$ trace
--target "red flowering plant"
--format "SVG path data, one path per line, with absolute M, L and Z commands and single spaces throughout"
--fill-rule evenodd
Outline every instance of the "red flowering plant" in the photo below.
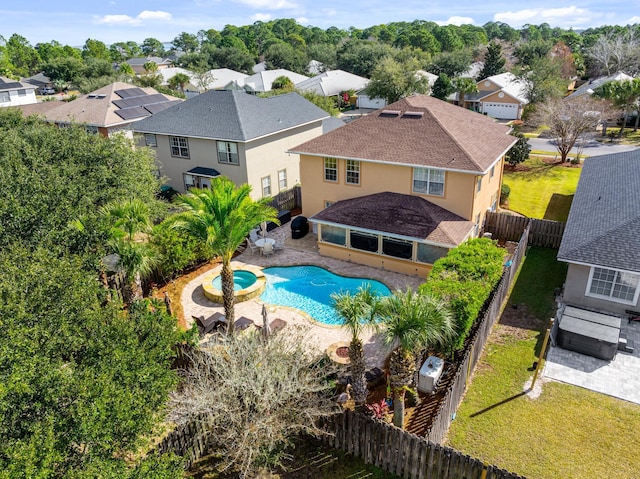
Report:
M 367 404 L 366 407 L 370 414 L 376 419 L 384 419 L 387 414 L 388 414 L 389 410 L 389 405 L 385 399 L 381 399 L 380 401 L 372 404 Z

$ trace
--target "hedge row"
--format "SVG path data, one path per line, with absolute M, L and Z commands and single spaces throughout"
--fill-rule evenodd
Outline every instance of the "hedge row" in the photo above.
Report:
M 496 242 L 486 238 L 477 238 L 468 241 L 449 251 L 448 255 L 436 261 L 426 282 L 421 285 L 419 291 L 424 294 L 431 294 L 446 299 L 456 319 L 456 336 L 452 343 L 452 350 L 456 351 L 461 349 L 469 332 L 491 292 L 502 276 L 505 250 L 497 246 Z

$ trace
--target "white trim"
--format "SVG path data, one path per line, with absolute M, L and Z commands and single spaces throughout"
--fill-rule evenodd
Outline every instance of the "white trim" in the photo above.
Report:
M 634 273 L 628 272 L 614 268 L 610 268 L 599 266 L 591 266 L 585 292 L 585 297 L 589 297 L 616 303 L 630 305 L 636 305 L 640 294 L 640 273 Z M 606 296 L 593 293 L 590 292 L 595 269 L 596 268 L 628 274 L 632 274 L 638 278 L 638 283 L 636 286 L 633 300 L 629 301 L 614 297 L 611 295 Z M 612 288 L 616 285 L 615 278 L 612 287 Z
M 562 259 L 558 256 L 558 260 L 566 263 L 590 267 L 597 267 L 605 269 L 609 269 L 632 274 L 640 275 L 640 271 L 628 270 L 612 267 L 608 265 L 600 264 L 588 263 L 582 262 Z

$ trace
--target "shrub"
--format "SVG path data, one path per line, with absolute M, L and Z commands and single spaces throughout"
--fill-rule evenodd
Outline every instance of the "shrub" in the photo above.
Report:
M 477 238 L 468 241 L 449 251 L 448 255 L 436 261 L 429 277 L 426 282 L 421 285 L 419 291 L 423 294 L 432 294 L 447 301 L 456 321 L 456 335 L 451 345 L 453 351 L 461 349 L 468 334 L 489 295 L 502 276 L 504 255 L 504 250 L 498 247 L 493 240 L 485 238 Z
M 511 190 L 509 186 L 508 185 L 503 183 L 501 187 L 500 200 L 500 204 L 504 204 L 507 202 L 510 195 Z
M 161 258 L 160 262 L 157 268 L 157 272 L 165 279 L 171 279 L 186 269 L 211 257 L 211 255 L 202 244 L 202 243 L 191 237 L 184 235 L 170 227 L 169 220 L 166 220 L 154 227 L 152 238 L 152 243 L 159 251 Z
M 370 404 L 366 404 L 366 407 L 371 416 L 377 419 L 384 419 L 387 414 L 388 414 L 389 410 L 389 406 L 385 399 L 381 399 L 381 400 L 375 403 Z

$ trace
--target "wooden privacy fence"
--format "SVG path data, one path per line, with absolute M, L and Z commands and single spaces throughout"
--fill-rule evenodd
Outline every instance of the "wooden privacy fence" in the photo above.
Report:
M 435 443 L 441 443 L 444 439 L 462 399 L 470 377 L 479 359 L 493 326 L 500 316 L 501 307 L 508 295 L 512 283 L 515 278 L 516 273 L 525 256 L 531 226 L 529 223 L 525 228 L 521 235 L 519 243 L 510 260 L 505 267 L 500 281 L 487 301 L 472 333 L 469 337 L 463 358 L 457 365 L 453 381 L 449 382 L 449 387 L 439 404 L 424 437 Z
M 201 458 L 209 454 L 212 448 L 213 443 L 211 435 L 208 431 L 206 419 L 203 415 L 195 420 L 180 426 L 171 431 L 156 447 L 152 454 L 162 454 L 172 452 L 179 456 L 183 457 L 185 470 L 187 470 L 196 462 Z
M 282 191 L 271 200 L 271 205 L 279 211 L 282 210 L 291 210 L 302 207 L 301 186 L 295 186 L 287 190 Z
M 323 441 L 330 446 L 343 450 L 354 456 L 362 458 L 366 462 L 405 479 L 515 479 L 521 477 L 463 454 L 451 448 L 441 446 L 384 422 L 374 420 L 369 417 L 349 410 L 324 418 L 322 426 L 328 434 L 323 437 Z
M 509 241 L 518 241 L 529 224 L 531 228 L 527 244 L 531 245 L 558 249 L 560 245 L 564 231 L 565 223 L 556 221 L 536 219 L 520 216 L 516 216 L 503 213 L 487 212 L 483 229 L 483 233 L 490 232 L 494 239 Z

